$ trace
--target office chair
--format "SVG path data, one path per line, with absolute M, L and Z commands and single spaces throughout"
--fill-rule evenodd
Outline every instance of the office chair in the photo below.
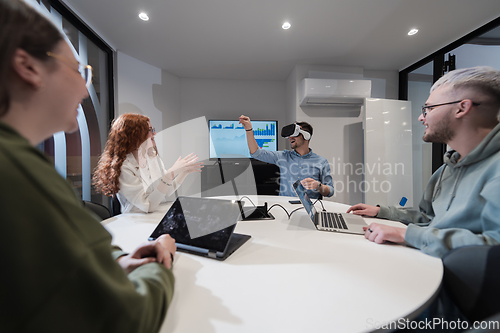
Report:
M 443 285 L 456 305 L 470 321 L 480 321 L 500 312 L 500 285 L 498 282 L 500 279 L 500 245 L 492 246 L 480 245 L 478 246 L 464 246 L 451 251 L 443 258 L 444 272 Z
M 103 220 L 111 217 L 110 211 L 104 206 L 100 204 L 91 202 L 89 201 L 83 201 L 83 203 L 84 207 L 90 210 L 99 217 Z
M 116 195 L 116 194 L 112 196 L 111 205 L 111 210 L 112 216 L 115 216 L 121 214 L 121 206 L 119 201 Z

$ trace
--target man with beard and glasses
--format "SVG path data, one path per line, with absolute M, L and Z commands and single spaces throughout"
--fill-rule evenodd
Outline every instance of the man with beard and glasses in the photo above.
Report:
M 366 227 L 365 238 L 376 243 L 388 242 L 405 244 L 437 257 L 442 257 L 452 249 L 467 245 L 494 245 L 500 243 L 500 157 L 500 127 L 499 123 L 500 97 L 500 71 L 487 67 L 475 67 L 452 71 L 443 76 L 432 86 L 430 95 L 419 118 L 425 127 L 424 142 L 446 143 L 452 149 L 444 155 L 444 164 L 432 175 L 424 192 L 418 211 L 359 204 L 350 207 L 348 211 L 359 215 L 396 220 L 408 225 L 406 229 L 373 223 Z

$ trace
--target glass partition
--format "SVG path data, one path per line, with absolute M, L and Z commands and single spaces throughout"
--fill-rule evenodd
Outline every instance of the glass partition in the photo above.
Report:
M 422 141 L 425 128 L 418 119 L 421 113 L 421 106 L 423 106 L 428 98 L 430 89 L 433 83 L 433 60 L 408 74 L 408 101 L 411 101 L 412 109 L 412 134 L 413 180 L 413 193 L 414 203 L 413 207 L 417 207 L 426 185 L 432 174 L 432 144 Z
M 414 199 L 417 206 L 428 180 L 433 172 L 443 164 L 443 155 L 446 150 L 446 145 L 440 144 L 423 142 L 422 137 L 425 129 L 417 119 L 421 112 L 421 107 L 426 101 L 433 83 L 445 73 L 454 69 L 485 65 L 500 69 L 500 17 L 441 49 L 400 72 L 399 77 L 399 99 L 412 101 L 413 124 L 412 128 L 413 136 L 413 179 Z
M 88 92 L 90 96 L 81 103 L 78 108 L 78 118 L 79 130 L 71 134 L 57 133 L 51 138 L 42 143 L 39 148 L 47 154 L 53 161 L 57 171 L 71 183 L 83 200 L 95 202 L 109 206 L 109 199 L 93 190 L 91 184 L 92 173 L 96 166 L 99 157 L 105 145 L 110 122 L 114 114 L 113 106 L 112 65 L 113 51 L 85 26 L 65 7 L 59 1 L 47 0 L 24 0 L 45 14 L 62 31 L 76 58 L 82 64 L 92 65 L 93 71 L 93 80 Z

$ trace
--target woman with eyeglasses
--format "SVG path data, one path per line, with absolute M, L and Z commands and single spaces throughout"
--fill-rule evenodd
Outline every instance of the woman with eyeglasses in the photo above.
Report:
M 144 244 L 128 255 L 111 244 L 111 236 L 92 213 L 85 209 L 68 182 L 59 175 L 52 164 L 35 146 L 59 131 L 72 132 L 78 129 L 77 110 L 79 103 L 88 96 L 86 84 L 90 84 L 90 71 L 87 66 L 87 78 L 83 78 L 79 71 L 79 64 L 68 44 L 55 26 L 22 0 L 0 0 L 0 185 L 0 209 L 1 213 L 0 252 L 2 256 L 2 273 L 0 277 L 0 297 L 2 304 L 0 315 L 0 332 L 157 332 L 173 297 L 174 283 L 172 263 L 176 249 L 175 242 L 170 236 L 164 235 L 155 241 Z
M 122 213 L 135 212 L 151 212 L 157 209 L 161 203 L 165 203 L 167 199 L 182 183 L 188 174 L 194 172 L 200 172 L 203 165 L 195 154 L 190 154 L 183 158 L 179 157 L 172 167 L 167 170 L 158 154 L 154 138 L 156 133 L 150 122 L 149 118 L 142 114 L 123 114 L 113 121 L 105 148 L 94 173 L 94 184 L 96 189 L 102 193 L 109 196 L 116 195 L 120 203 Z

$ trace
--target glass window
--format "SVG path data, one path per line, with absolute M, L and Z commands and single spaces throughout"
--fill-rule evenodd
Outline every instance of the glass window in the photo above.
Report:
M 77 28 L 79 22 L 74 16 L 66 13 L 62 14 L 49 4 L 48 0 L 38 0 L 31 5 L 37 5 L 48 11 L 49 17 L 64 33 L 70 43 L 76 57 L 80 63 L 92 65 L 93 71 L 93 79 L 89 91 L 89 97 L 80 103 L 78 119 L 79 130 L 71 134 L 57 133 L 38 147 L 53 161 L 59 173 L 68 179 L 83 200 L 100 203 L 109 207 L 109 199 L 95 192 L 91 185 L 92 173 L 104 148 L 112 113 L 112 94 L 110 87 L 109 69 L 112 68 L 112 53 L 111 49 L 98 45 L 94 41 L 98 38 L 89 31 L 83 31 Z
M 422 139 L 424 128 L 417 119 L 421 112 L 421 107 L 426 101 L 433 83 L 446 72 L 453 69 L 484 65 L 500 68 L 500 18 L 497 18 L 477 30 L 446 46 L 400 72 L 400 83 L 399 95 L 400 99 L 411 101 L 414 120 L 412 131 L 413 135 L 413 142 L 414 200 L 418 201 L 433 171 L 437 170 L 443 164 L 443 155 L 447 148 L 444 144 L 432 143 L 425 143 Z
M 500 27 L 487 32 L 452 50 L 451 53 L 455 55 L 455 64 L 456 68 L 465 68 L 477 66 L 490 66 L 496 68 L 500 68 Z
M 433 83 L 433 62 L 431 61 L 408 74 L 408 100 L 412 102 L 412 115 L 413 167 L 413 192 L 414 203 L 413 207 L 417 207 L 423 194 L 426 185 L 432 174 L 432 144 L 422 141 L 425 128 L 418 119 L 421 114 L 421 106 L 423 106 L 428 98 L 430 89 Z

